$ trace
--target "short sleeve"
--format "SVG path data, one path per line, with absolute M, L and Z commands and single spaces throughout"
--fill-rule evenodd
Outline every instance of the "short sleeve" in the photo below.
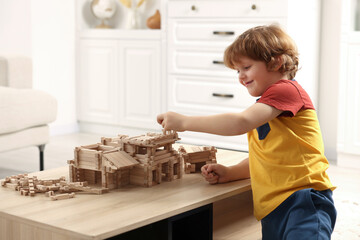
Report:
M 290 116 L 296 116 L 297 112 L 304 108 L 309 109 L 314 109 L 311 101 L 307 93 L 302 89 L 300 85 L 298 85 L 296 81 L 286 80 L 282 80 L 272 85 L 265 91 L 261 97 L 257 102 L 266 104 L 285 112 L 290 113 Z

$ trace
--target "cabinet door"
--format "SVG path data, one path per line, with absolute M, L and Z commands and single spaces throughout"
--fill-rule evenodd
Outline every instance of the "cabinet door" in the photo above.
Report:
M 160 41 L 145 41 L 119 41 L 119 47 L 120 51 L 119 58 L 120 70 L 119 74 L 120 84 L 120 97 L 119 101 L 121 104 L 120 109 L 120 124 L 127 126 L 153 129 L 158 128 L 156 121 L 156 115 L 160 113 L 161 98 L 160 83 L 161 74 L 160 73 Z
M 360 35 L 353 34 L 349 36 L 343 36 L 342 48 L 341 53 L 342 53 L 341 72 L 341 78 L 339 84 L 339 111 L 338 126 L 337 165 L 344 167 L 359 168 L 360 152 L 360 107 L 359 109 L 360 101 L 359 93 L 360 85 L 360 71 L 359 67 L 360 63 Z
M 344 128 L 345 134 L 345 141 L 344 148 L 345 152 L 352 154 L 360 155 L 360 107 L 359 109 L 360 103 L 359 91 L 360 87 L 360 68 L 359 70 L 360 62 L 360 44 L 351 43 L 348 47 L 348 56 L 347 77 L 343 80 L 346 82 L 345 97 L 345 104 L 341 107 L 346 109 L 345 112 Z
M 117 74 L 116 67 L 118 48 L 117 41 L 109 40 L 92 40 L 82 39 L 80 42 L 79 74 L 78 95 L 78 120 L 85 122 L 89 122 L 113 124 L 117 122 L 117 111 L 118 107 L 117 94 Z

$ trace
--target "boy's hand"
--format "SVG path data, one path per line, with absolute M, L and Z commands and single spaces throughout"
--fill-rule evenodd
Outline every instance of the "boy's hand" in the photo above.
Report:
M 157 122 L 162 126 L 165 131 L 173 130 L 175 131 L 179 131 L 181 132 L 186 130 L 184 124 L 186 116 L 173 112 L 165 112 L 167 113 L 163 113 L 157 116 Z
M 207 181 L 211 184 L 222 183 L 228 182 L 229 181 L 228 174 L 228 169 L 227 167 L 220 164 L 205 164 L 201 169 L 201 173 L 202 175 L 205 179 Z

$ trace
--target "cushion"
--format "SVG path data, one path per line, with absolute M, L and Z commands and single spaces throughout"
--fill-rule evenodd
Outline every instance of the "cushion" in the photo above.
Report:
M 2 134 L 14 132 L 29 128 L 46 124 L 53 122 L 56 118 L 57 108 L 57 102 L 55 98 L 41 90 L 27 89 L 18 89 L 7 87 L 0 87 L 0 134 Z

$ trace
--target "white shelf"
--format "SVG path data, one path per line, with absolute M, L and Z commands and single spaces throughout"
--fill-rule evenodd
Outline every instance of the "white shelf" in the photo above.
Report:
M 75 0 L 76 8 L 76 15 L 77 23 L 76 27 L 78 31 L 89 30 L 91 31 L 95 29 L 95 26 L 99 25 L 102 22 L 94 16 L 91 11 L 91 7 L 90 7 L 92 0 Z M 163 13 L 161 2 L 164 0 L 157 1 L 145 1 L 143 5 L 138 9 L 139 21 L 140 27 L 135 31 L 151 30 L 146 27 L 146 20 L 156 12 L 156 10 L 160 10 L 161 16 Z M 125 29 L 128 18 L 129 10 L 121 4 L 118 0 L 115 0 L 117 6 L 115 14 L 109 19 L 105 23 L 113 28 L 110 30 L 118 30 Z
M 131 39 L 156 40 L 161 39 L 161 31 L 160 29 L 156 30 L 148 29 L 139 29 L 131 30 L 133 29 L 128 30 L 124 29 L 88 29 L 84 30 L 79 31 L 79 37 L 82 38 L 103 39 Z

